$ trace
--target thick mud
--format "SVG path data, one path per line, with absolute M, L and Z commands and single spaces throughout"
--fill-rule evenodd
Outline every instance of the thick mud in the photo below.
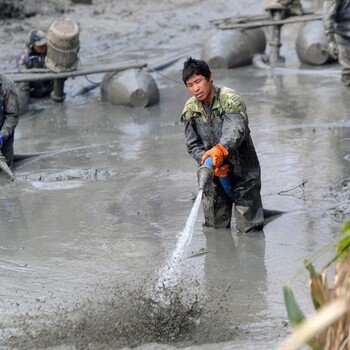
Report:
M 66 80 L 67 98 L 62 104 L 49 99 L 31 100 L 28 113 L 22 115 L 16 133 L 15 152 L 21 156 L 14 166 L 15 182 L 0 172 L 0 265 L 1 271 L 0 302 L 0 347 L 8 349 L 110 349 L 135 347 L 142 349 L 274 349 L 291 332 L 283 302 L 282 287 L 302 266 L 304 260 L 337 236 L 342 221 L 348 218 L 349 184 L 349 90 L 341 86 L 338 65 L 315 68 L 299 65 L 294 46 L 298 25 L 292 25 L 283 31 L 282 53 L 286 58 L 286 66 L 278 69 L 256 69 L 249 65 L 238 69 L 213 71 L 216 84 L 234 87 L 241 93 L 248 107 L 251 131 L 262 169 L 262 197 L 265 209 L 284 211 L 282 215 L 270 218 L 263 231 L 247 235 L 238 234 L 235 230 L 213 230 L 202 227 L 203 217 L 201 210 L 195 224 L 192 239 L 174 273 L 174 283 L 160 289 L 156 288 L 159 278 L 174 250 L 192 207 L 198 188 L 195 163 L 186 152 L 183 127 L 179 121 L 179 115 L 186 100 L 189 96 L 181 81 L 182 59 L 157 73 L 152 72 L 160 93 L 160 103 L 146 108 L 114 106 L 102 100 L 99 88 L 80 95 L 73 94 L 92 81 L 101 81 L 101 75 Z M 64 13 L 81 21 L 81 62 L 99 62 L 132 58 L 154 61 L 179 52 L 178 47 L 198 58 L 205 37 L 215 31 L 209 20 L 229 15 L 260 14 L 264 5 L 251 1 L 238 2 L 166 1 L 160 3 L 151 1 L 95 1 L 90 5 L 65 4 Z M 24 20 L 6 20 L 0 30 L 0 43 L 4 48 L 9 33 L 13 39 L 13 47 L 0 53 L 3 70 L 12 69 L 15 56 L 25 40 L 28 30 L 39 23 L 45 28 L 60 11 L 52 10 L 51 16 L 41 12 Z M 306 315 L 313 313 L 305 271 L 291 285 Z

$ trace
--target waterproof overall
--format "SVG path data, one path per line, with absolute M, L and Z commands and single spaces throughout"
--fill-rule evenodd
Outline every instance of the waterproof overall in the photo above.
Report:
M 338 50 L 338 61 L 342 68 L 342 83 L 347 86 L 350 86 L 350 0 L 325 0 L 324 5 L 323 19 L 325 34 L 329 42 L 330 41 L 335 40 Z
M 0 74 L 0 133 L 3 137 L 4 141 L 1 150 L 2 154 L 5 156 L 7 164 L 11 167 L 13 160 L 14 150 L 13 146 L 14 142 L 14 131 L 18 123 L 19 118 L 18 115 L 18 99 L 15 88 L 14 83 L 8 79 L 3 75 Z
M 215 95 L 207 114 L 201 102 L 194 97 L 190 98 L 185 105 L 182 115 L 181 120 L 185 125 L 185 132 L 187 151 L 196 161 L 200 165 L 203 154 L 214 146 L 220 143 L 228 150 L 229 154 L 224 160 L 224 164 L 229 164 L 229 177 L 236 200 L 234 211 L 237 230 L 244 232 L 255 229 L 262 229 L 264 222 L 264 217 L 260 192 L 261 188 L 260 167 L 258 159 L 250 134 L 245 104 L 238 93 L 227 87 L 220 88 L 215 87 Z M 202 200 L 205 219 L 204 225 L 216 228 L 230 228 L 232 213 L 232 202 L 223 189 L 218 178 L 215 178 L 205 187 Z

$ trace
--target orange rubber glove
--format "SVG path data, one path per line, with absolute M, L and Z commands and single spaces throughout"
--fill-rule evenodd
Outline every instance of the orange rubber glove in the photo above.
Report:
M 229 167 L 229 166 L 230 165 L 226 164 L 222 166 L 217 168 L 214 168 L 214 176 L 221 177 L 225 177 L 228 175 Z
M 224 158 L 228 156 L 228 152 L 224 146 L 220 144 L 217 145 L 213 147 L 209 150 L 205 152 L 201 159 L 202 163 L 203 164 L 205 160 L 209 157 L 212 157 L 213 161 L 213 165 L 214 169 L 217 168 L 219 168 L 222 163 L 224 159 Z

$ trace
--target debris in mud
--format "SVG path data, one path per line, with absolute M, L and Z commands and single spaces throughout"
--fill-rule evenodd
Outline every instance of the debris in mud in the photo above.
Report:
M 305 201 L 306 200 L 305 195 L 305 189 L 304 189 L 307 182 L 307 180 L 303 180 L 300 184 L 289 189 L 280 191 L 279 190 L 278 195 L 286 195 L 294 196 Z
M 70 181 L 75 180 L 84 180 L 95 181 L 104 180 L 116 174 L 112 171 L 107 169 L 100 170 L 96 169 L 69 169 L 62 171 L 58 172 L 49 174 L 33 174 L 24 176 L 24 179 L 33 181 L 48 182 Z
M 344 179 L 337 183 L 331 183 L 329 190 L 330 190 L 329 194 L 325 195 L 324 198 L 329 199 L 335 202 L 334 206 L 333 206 L 328 209 L 328 213 L 324 213 L 324 215 L 329 214 L 337 223 L 341 223 L 350 218 L 350 209 L 349 205 L 350 201 L 350 178 Z
M 197 251 L 192 251 L 191 255 L 187 256 L 186 259 L 197 257 L 204 255 L 210 252 L 205 249 L 206 248 L 202 248 Z

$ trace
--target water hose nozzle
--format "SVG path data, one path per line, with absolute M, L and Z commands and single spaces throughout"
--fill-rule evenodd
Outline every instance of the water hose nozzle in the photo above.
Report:
M 203 190 L 206 184 L 213 179 L 214 175 L 214 173 L 213 168 L 206 165 L 202 165 L 198 170 L 197 172 L 197 176 L 200 190 Z

